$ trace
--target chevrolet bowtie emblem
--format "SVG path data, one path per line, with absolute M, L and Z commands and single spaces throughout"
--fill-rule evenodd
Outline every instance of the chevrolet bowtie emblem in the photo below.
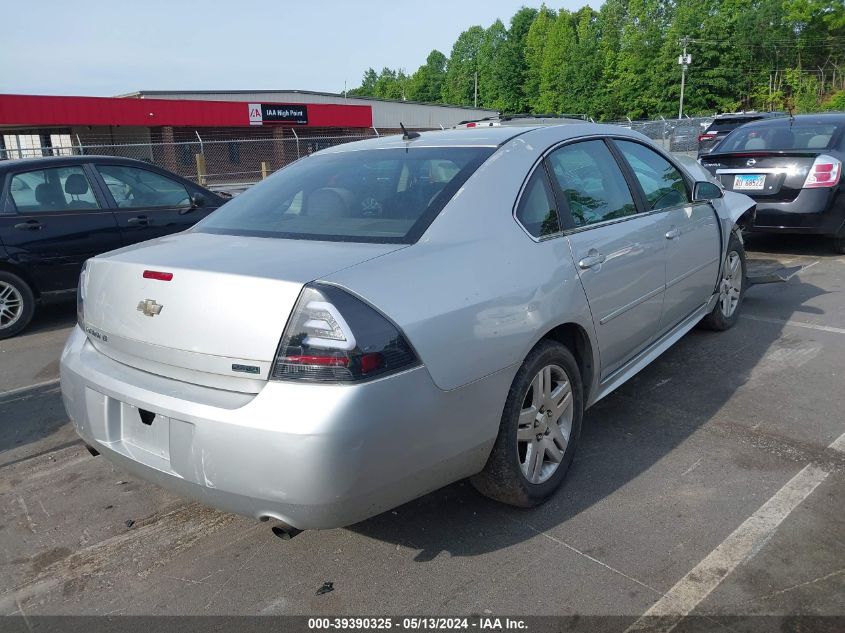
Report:
M 160 314 L 164 306 L 156 303 L 155 300 L 147 299 L 138 303 L 137 310 L 141 312 L 145 315 L 151 317 Z

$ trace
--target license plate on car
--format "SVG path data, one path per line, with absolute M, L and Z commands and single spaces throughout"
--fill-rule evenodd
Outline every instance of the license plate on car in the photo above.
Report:
M 765 175 L 735 175 L 733 190 L 760 190 L 764 189 L 765 181 Z

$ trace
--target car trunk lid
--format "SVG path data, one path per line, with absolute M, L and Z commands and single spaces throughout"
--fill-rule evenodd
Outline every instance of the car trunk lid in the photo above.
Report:
M 782 151 L 767 150 L 765 151 L 747 151 L 735 153 L 712 153 L 701 159 L 701 164 L 719 179 L 726 189 L 743 193 L 757 200 L 788 201 L 794 200 L 802 188 L 815 159 L 821 152 L 786 150 Z
M 405 246 L 398 244 L 346 243 L 219 235 L 192 232 L 156 240 L 89 260 L 85 283 L 85 329 L 93 345 L 104 354 L 127 365 L 180 380 L 238 391 L 258 391 L 268 376 L 283 329 L 304 284 Z

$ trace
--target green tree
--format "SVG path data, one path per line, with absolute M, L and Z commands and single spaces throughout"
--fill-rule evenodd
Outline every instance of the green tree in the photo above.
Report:
M 359 96 L 374 96 L 376 84 L 378 80 L 378 75 L 373 68 L 368 68 L 363 75 L 361 86 L 357 88 L 354 88 L 348 91 L 348 95 Z
M 446 76 L 446 70 L 447 58 L 443 53 L 437 50 L 432 50 L 429 54 L 424 65 L 419 68 L 409 79 L 407 85 L 407 98 L 411 100 L 432 103 L 441 101 L 443 84 Z
M 478 63 L 479 52 L 485 36 L 485 30 L 480 26 L 473 26 L 461 33 L 453 46 L 446 68 L 446 75 L 442 91 L 443 101 L 448 104 L 463 105 L 473 105 L 473 100 L 476 74 L 479 70 Z
M 478 72 L 478 106 L 497 109 L 499 102 L 499 95 L 502 89 L 496 69 L 501 67 L 504 63 L 502 58 L 508 32 L 500 20 L 496 20 L 485 32 L 480 44 L 477 64 Z
M 686 78 L 685 111 L 692 115 L 744 109 L 784 109 L 811 111 L 841 102 L 831 96 L 845 91 L 845 0 L 605 0 L 598 13 L 587 6 L 575 11 L 521 8 L 506 23 L 496 19 L 488 28 L 473 26 L 460 34 L 447 58 L 435 50 L 411 77 L 388 67 L 377 73 L 371 67 L 351 94 L 472 105 L 477 78 L 479 105 L 507 112 L 534 112 L 581 113 L 606 120 L 677 115 L 681 70 L 677 62 L 684 40 L 693 59 Z
M 632 118 L 642 118 L 659 114 L 659 98 L 654 89 L 658 82 L 654 79 L 659 71 L 654 61 L 659 60 L 667 24 L 667 8 L 671 6 L 660 0 L 631 0 L 628 4 L 626 20 L 622 32 L 616 72 L 611 88 L 621 112 Z
M 545 49 L 549 32 L 555 21 L 556 13 L 542 4 L 526 35 L 525 44 L 525 77 L 523 91 L 524 97 L 531 111 L 538 112 L 542 109 L 540 101 L 540 92 L 542 69 Z
M 527 36 L 532 24 L 537 16 L 538 11 L 532 8 L 522 7 L 511 19 L 506 35 L 506 39 L 499 54 L 499 62 L 493 69 L 493 80 L 497 88 L 497 93 L 492 107 L 506 113 L 523 113 L 528 111 L 530 106 L 524 90 L 525 86 L 527 66 L 525 54 Z

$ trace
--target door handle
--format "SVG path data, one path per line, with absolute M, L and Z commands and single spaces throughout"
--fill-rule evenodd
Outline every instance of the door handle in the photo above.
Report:
M 132 225 L 147 225 L 151 222 L 147 216 L 143 216 L 132 217 L 127 220 L 127 224 Z
M 20 230 L 40 230 L 46 227 L 40 222 L 36 220 L 31 220 L 26 222 L 15 224 L 13 228 Z
M 666 239 L 672 240 L 673 239 L 680 237 L 681 233 L 682 232 L 678 229 L 673 227 L 672 229 L 665 234 Z
M 578 262 L 578 266 L 582 269 L 589 269 L 596 266 L 600 265 L 606 261 L 606 256 L 602 254 L 598 253 L 594 253 L 587 256 L 583 258 Z

